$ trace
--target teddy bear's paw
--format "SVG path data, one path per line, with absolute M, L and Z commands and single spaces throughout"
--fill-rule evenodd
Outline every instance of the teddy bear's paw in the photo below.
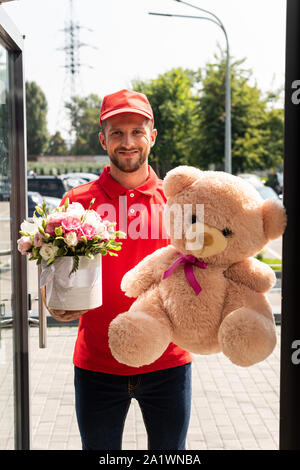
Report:
M 117 361 L 132 367 L 139 367 L 150 364 L 159 358 L 164 352 L 171 340 L 170 336 L 170 332 L 166 325 L 155 319 L 143 312 L 128 312 L 119 315 L 112 321 L 109 327 L 109 346 L 112 354 Z
M 135 298 L 139 296 L 145 290 L 144 287 L 143 282 L 134 278 L 131 272 L 129 270 L 123 277 L 121 281 L 121 290 L 125 293 L 127 297 L 131 297 Z
M 266 359 L 272 352 L 276 344 L 276 333 L 274 323 L 271 319 L 248 308 L 243 307 L 234 311 L 224 318 L 219 330 L 218 339 L 222 352 L 235 364 L 239 366 L 246 367 L 250 366 Z

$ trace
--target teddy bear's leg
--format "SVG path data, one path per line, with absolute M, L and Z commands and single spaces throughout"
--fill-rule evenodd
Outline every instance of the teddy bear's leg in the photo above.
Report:
M 123 313 L 117 316 L 111 323 L 109 327 L 109 344 L 112 354 L 118 362 L 134 367 L 138 367 L 152 363 L 161 356 L 171 341 L 172 335 L 172 329 L 171 324 L 165 313 L 160 295 L 157 286 L 139 297 L 132 305 L 128 312 Z
M 227 306 L 227 311 L 219 329 L 218 338 L 222 352 L 236 365 L 247 367 L 266 359 L 272 352 L 276 344 L 276 331 L 271 306 L 265 294 L 258 293 L 254 292 L 245 286 L 237 286 L 232 285 L 230 300 Z

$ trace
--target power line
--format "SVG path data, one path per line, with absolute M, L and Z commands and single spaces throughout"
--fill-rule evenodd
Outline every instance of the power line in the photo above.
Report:
M 64 28 L 58 31 L 65 33 L 65 42 L 63 47 L 56 49 L 64 52 L 65 59 L 65 63 L 63 66 L 65 69 L 65 76 L 62 91 L 62 96 L 60 102 L 60 107 L 57 118 L 57 125 L 60 129 L 65 130 L 65 124 L 67 123 L 69 138 L 68 138 L 70 146 L 75 136 L 72 136 L 70 119 L 66 118 L 65 102 L 69 102 L 74 97 L 79 95 L 82 90 L 82 82 L 81 71 L 84 66 L 93 70 L 93 67 L 88 64 L 81 63 L 80 52 L 82 47 L 87 47 L 97 49 L 96 46 L 80 41 L 80 32 L 84 30 L 92 33 L 93 30 L 78 23 L 75 18 L 74 7 L 74 0 L 69 0 L 69 5 L 67 18 Z

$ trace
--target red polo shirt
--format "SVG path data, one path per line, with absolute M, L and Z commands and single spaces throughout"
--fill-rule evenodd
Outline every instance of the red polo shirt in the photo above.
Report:
M 152 364 L 137 368 L 124 365 L 115 360 L 110 351 L 108 343 L 108 327 L 112 320 L 120 313 L 127 311 L 135 299 L 129 298 L 120 290 L 120 283 L 125 273 L 131 269 L 146 256 L 157 249 L 168 245 L 170 241 L 163 225 L 162 214 L 166 199 L 163 192 L 162 183 L 150 166 L 148 166 L 149 175 L 145 183 L 134 189 L 126 189 L 110 176 L 110 167 L 106 166 L 98 179 L 72 189 L 64 198 L 61 205 L 68 196 L 71 202 L 79 202 L 87 209 L 92 198 L 96 198 L 93 207 L 104 219 L 117 222 L 116 229 L 124 231 L 127 235 L 127 239 L 122 239 L 122 250 L 118 252 L 118 257 L 112 257 L 108 255 L 102 257 L 102 275 L 103 279 L 102 294 L 102 306 L 88 312 L 80 317 L 78 333 L 74 353 L 73 361 L 76 366 L 84 369 L 120 375 L 128 375 L 144 373 L 173 367 L 185 364 L 192 361 L 192 355 L 171 342 L 163 355 Z

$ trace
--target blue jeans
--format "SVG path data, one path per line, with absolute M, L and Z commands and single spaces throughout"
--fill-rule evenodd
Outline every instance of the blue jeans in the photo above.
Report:
M 185 450 L 186 438 L 190 418 L 191 400 L 191 362 L 184 365 L 172 368 L 138 375 L 122 376 L 90 371 L 75 367 L 75 396 L 77 420 L 81 436 L 83 450 L 122 450 L 122 438 L 125 421 L 132 397 L 138 401 L 142 414 L 147 433 L 149 450 Z

